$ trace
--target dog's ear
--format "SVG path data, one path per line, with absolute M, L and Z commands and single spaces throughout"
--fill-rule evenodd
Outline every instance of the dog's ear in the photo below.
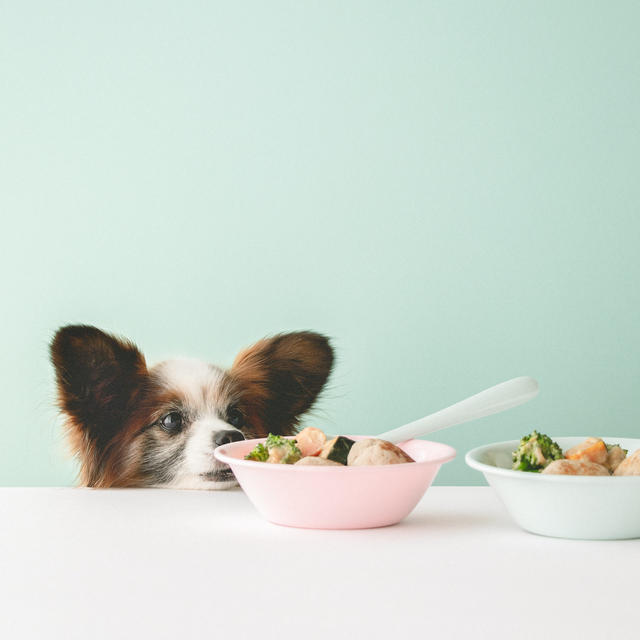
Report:
M 68 325 L 58 330 L 50 345 L 50 355 L 56 374 L 59 406 L 68 417 L 68 426 L 74 447 L 81 456 L 88 445 L 98 456 L 122 427 L 133 399 L 139 392 L 147 377 L 147 369 L 144 357 L 134 344 L 105 333 L 95 327 L 84 325 Z
M 312 332 L 292 332 L 264 339 L 240 353 L 235 360 L 230 373 L 240 388 L 240 402 L 259 432 L 289 435 L 297 424 L 300 416 L 310 409 L 328 379 L 334 360 L 333 350 L 326 336 Z

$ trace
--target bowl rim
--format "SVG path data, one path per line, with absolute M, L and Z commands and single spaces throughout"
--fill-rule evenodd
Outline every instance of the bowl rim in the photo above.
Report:
M 468 466 L 485 474 L 508 477 L 526 481 L 530 479 L 537 478 L 536 482 L 552 482 L 605 483 L 610 482 L 612 478 L 617 478 L 616 482 L 640 482 L 640 476 L 593 476 L 587 475 L 583 476 L 535 473 L 498 467 L 481 462 L 477 459 L 479 455 L 495 448 L 506 446 L 517 447 L 521 439 L 490 443 L 473 448 L 465 454 L 465 462 Z M 618 440 L 634 440 L 638 442 L 638 448 L 640 448 L 640 438 L 607 436 L 607 440 L 614 442 Z M 582 440 L 590 436 L 549 436 L 555 441 L 568 438 Z
M 323 466 L 280 464 L 267 464 L 262 462 L 233 457 L 225 453 L 227 449 L 250 443 L 256 444 L 265 442 L 267 438 L 256 438 L 229 443 L 218 447 L 213 451 L 216 459 L 230 466 L 239 466 L 243 467 L 269 469 L 280 472 L 319 472 L 324 473 L 330 470 L 341 473 L 348 471 L 352 472 L 356 469 L 363 472 L 386 471 L 402 468 L 406 468 L 408 464 L 413 468 L 429 465 L 441 465 L 454 459 L 458 452 L 449 445 L 443 443 L 419 439 L 410 439 L 396 444 L 401 445 L 407 442 L 417 442 L 427 444 L 434 444 L 444 448 L 443 456 L 430 460 L 416 461 L 412 463 L 403 464 L 348 466 L 347 465 L 335 466 Z M 375 438 L 375 436 L 358 434 L 349 434 L 344 437 L 355 439 Z M 292 436 L 284 436 L 289 439 L 296 438 Z

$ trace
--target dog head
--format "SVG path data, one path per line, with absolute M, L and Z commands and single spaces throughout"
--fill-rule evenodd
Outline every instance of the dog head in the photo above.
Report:
M 50 352 L 56 375 L 59 406 L 66 419 L 66 427 L 72 450 L 80 461 L 80 483 L 91 487 L 160 486 L 183 488 L 223 489 L 235 485 L 235 480 L 229 468 L 216 460 L 212 453 L 217 446 L 231 441 L 265 436 L 269 433 L 288 435 L 294 433 L 300 416 L 310 409 L 328 379 L 333 363 L 333 352 L 327 337 L 311 332 L 287 333 L 264 339 L 240 353 L 229 371 L 198 360 L 172 359 L 148 368 L 143 355 L 133 343 L 87 325 L 73 325 L 60 328 L 51 343 Z

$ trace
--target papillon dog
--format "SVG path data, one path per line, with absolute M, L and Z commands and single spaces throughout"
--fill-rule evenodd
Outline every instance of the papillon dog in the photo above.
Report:
M 59 407 L 65 419 L 66 432 L 73 452 L 80 464 L 79 483 L 91 487 L 156 487 L 202 489 L 226 489 L 236 484 L 232 471 L 213 457 L 215 447 L 234 441 L 265 436 L 269 434 L 294 435 L 300 417 L 311 408 L 328 379 L 334 360 L 332 347 L 324 335 L 307 331 L 286 333 L 263 339 L 240 353 L 229 370 L 199 360 L 170 359 L 148 367 L 140 350 L 131 342 L 86 325 L 68 325 L 58 330 L 50 345 L 51 358 L 56 374 Z

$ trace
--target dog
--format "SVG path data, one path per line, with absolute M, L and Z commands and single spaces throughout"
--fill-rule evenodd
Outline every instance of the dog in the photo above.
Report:
M 148 367 L 143 355 L 133 342 L 88 325 L 68 325 L 59 329 L 51 342 L 50 354 L 56 377 L 58 404 L 65 421 L 66 432 L 73 454 L 79 459 L 79 484 L 90 487 L 156 487 L 198 489 L 227 489 L 237 484 L 229 467 L 215 459 L 213 453 L 216 446 L 243 439 L 264 437 L 268 434 L 293 435 L 302 415 L 310 409 L 327 382 L 334 363 L 333 349 L 327 336 L 308 331 L 286 333 L 263 339 L 240 353 L 229 370 L 198 360 L 173 358 Z

